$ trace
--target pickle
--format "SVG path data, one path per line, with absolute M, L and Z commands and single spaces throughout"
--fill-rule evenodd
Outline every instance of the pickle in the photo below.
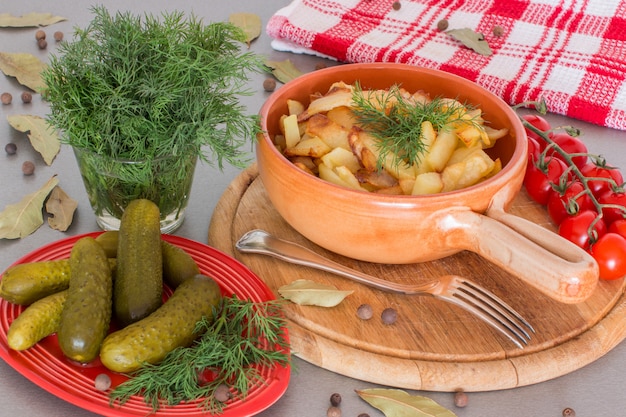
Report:
M 44 338 L 58 331 L 61 315 L 68 293 L 68 289 L 40 299 L 29 306 L 11 323 L 7 333 L 7 343 L 10 348 L 16 350 L 25 350 L 31 347 Z
M 54 293 L 67 289 L 69 285 L 70 273 L 70 265 L 67 259 L 57 260 L 35 262 L 19 264 L 8 268 L 3 275 L 0 281 L 0 297 L 12 303 L 20 305 L 27 305 Z
M 122 329 L 108 335 L 101 346 L 100 359 L 103 365 L 112 371 L 126 373 L 139 369 L 145 363 L 154 364 L 158 363 L 171 351 L 178 347 L 190 345 L 197 335 L 193 333 L 197 322 L 204 317 L 214 320 L 214 314 L 219 308 L 222 298 L 219 286 L 212 278 L 199 274 L 184 281 L 161 307 L 147 317 Z
M 68 358 L 83 363 L 89 362 L 98 356 L 101 344 L 109 329 L 112 311 L 112 275 L 109 262 L 102 246 L 93 237 L 85 237 L 80 239 L 74 244 L 70 256 L 70 281 L 67 298 L 61 315 L 58 333 L 58 339 L 61 350 Z
M 119 231 L 106 231 L 96 237 L 95 240 L 102 246 L 106 253 L 108 258 L 117 258 L 118 243 L 118 239 Z
M 124 327 L 147 316 L 161 306 L 163 286 L 160 222 L 160 214 L 158 206 L 148 199 L 138 199 L 131 201 L 122 215 L 118 238 L 117 265 L 115 275 L 113 303 L 115 316 Z
M 200 273 L 199 267 L 192 257 L 183 249 L 175 245 L 163 240 L 161 244 L 163 260 L 163 280 L 173 289 L 177 288 L 183 281 Z

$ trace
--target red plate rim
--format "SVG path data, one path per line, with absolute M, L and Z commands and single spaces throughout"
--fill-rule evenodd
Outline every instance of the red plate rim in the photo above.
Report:
M 209 416 L 199 408 L 199 402 L 184 403 L 174 406 L 165 406 L 155 413 L 145 403 L 143 397 L 133 397 L 122 406 L 110 406 L 108 393 L 95 390 L 94 377 L 104 372 L 110 375 L 115 386 L 124 380 L 124 376 L 111 372 L 98 362 L 86 365 L 78 365 L 67 360 L 61 352 L 55 335 L 46 338 L 30 349 L 20 352 L 10 349 L 7 344 L 7 333 L 9 325 L 24 308 L 0 299 L 0 357 L 18 372 L 35 384 L 52 394 L 83 409 L 103 415 L 124 417 L 153 415 L 158 416 L 181 416 L 192 417 Z M 260 302 L 276 299 L 274 294 L 260 278 L 239 261 L 220 251 L 204 244 L 174 235 L 163 235 L 163 239 L 186 250 L 197 263 L 201 272 L 215 279 L 225 296 L 235 295 L 240 298 Z M 286 392 L 290 378 L 290 367 L 277 366 L 273 368 L 261 368 L 261 374 L 265 380 L 252 386 L 245 400 L 234 400 L 228 403 L 219 417 L 252 416 L 270 407 Z M 24 256 L 12 264 L 68 258 L 73 244 L 81 238 L 87 236 L 95 237 L 104 232 L 92 232 L 63 239 L 43 246 Z M 286 327 L 284 335 L 288 338 Z

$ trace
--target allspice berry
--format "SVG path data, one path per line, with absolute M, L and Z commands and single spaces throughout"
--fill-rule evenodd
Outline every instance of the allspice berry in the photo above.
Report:
M 38 40 L 38 45 L 39 49 L 46 49 L 47 47 L 47 41 L 45 39 L 42 39 Z
M 0 95 L 0 101 L 1 101 L 3 105 L 8 105 L 12 103 L 12 96 L 10 93 L 6 92 L 5 92 Z
M 364 320 L 368 320 L 372 318 L 373 314 L 373 310 L 371 305 L 369 304 L 362 304 L 358 307 L 357 311 L 357 315 L 360 319 Z
M 576 415 L 575 411 L 571 408 L 567 407 L 562 412 L 562 416 L 565 417 L 575 417 Z
M 41 30 L 37 30 L 35 33 L 35 39 L 38 41 L 46 38 L 46 34 L 45 31 Z
M 338 407 L 341 403 L 342 399 L 341 395 L 338 393 L 333 393 L 330 398 L 330 402 L 332 406 Z
M 15 155 L 17 152 L 17 146 L 16 144 L 11 142 L 5 145 L 5 152 L 9 155 Z
M 31 103 L 32 99 L 32 94 L 29 92 L 28 91 L 24 91 L 23 93 L 22 91 L 21 98 L 23 103 Z
M 272 78 L 266 78 L 263 83 L 263 87 L 266 92 L 271 92 L 275 90 L 276 86 L 276 80 Z
M 332 406 L 328 408 L 327 413 L 327 417 L 341 417 L 341 409 L 337 407 L 333 406 Z
M 94 385 L 96 390 L 100 391 L 104 391 L 108 390 L 111 386 L 111 378 L 106 374 L 100 374 L 98 375 L 97 375 L 94 381 Z
M 64 33 L 60 31 L 55 31 L 53 35 L 54 39 L 58 42 L 62 41 L 64 37 Z
M 504 28 L 501 26 L 497 25 L 492 28 L 492 32 L 495 37 L 502 37 L 504 33 Z
M 381 319 L 383 323 L 383 324 L 388 325 L 394 324 L 397 320 L 397 311 L 393 308 L 385 308 L 381 314 Z
M 25 176 L 28 176 L 33 175 L 35 170 L 35 166 L 33 162 L 26 160 L 28 161 L 24 161 L 22 165 L 22 171 Z
M 440 31 L 444 31 L 448 28 L 449 24 L 448 20 L 446 19 L 442 19 L 438 21 L 437 26 L 437 30 Z
M 215 388 L 214 395 L 215 400 L 216 400 L 222 403 L 226 402 L 232 398 L 230 390 L 228 386 L 224 384 L 222 384 Z
M 467 395 L 464 391 L 460 390 L 455 392 L 454 397 L 454 403 L 456 407 L 462 408 L 467 406 L 468 404 L 468 397 Z

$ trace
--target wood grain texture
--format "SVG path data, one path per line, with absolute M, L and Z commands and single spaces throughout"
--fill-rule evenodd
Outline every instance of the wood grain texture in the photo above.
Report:
M 473 253 L 463 252 L 437 261 L 406 265 L 375 264 L 353 260 L 327 251 L 308 241 L 289 226 L 273 208 L 257 175 L 256 165 L 251 165 L 232 182 L 216 206 L 209 228 L 208 244 L 240 260 L 268 284 L 276 295 L 278 288 L 297 279 L 309 279 L 354 292 L 337 307 L 327 308 L 286 304 L 286 310 L 293 352 L 298 357 L 329 370 L 365 381 L 407 389 L 450 391 L 462 388 L 467 391 L 506 389 L 541 382 L 574 371 L 599 358 L 623 340 L 626 335 L 625 317 L 624 280 L 602 281 L 592 296 L 583 303 L 569 305 L 556 302 Z M 279 237 L 294 241 L 345 265 L 376 276 L 403 283 L 423 283 L 445 274 L 462 275 L 488 288 L 516 309 L 534 326 L 536 333 L 526 349 L 519 349 L 477 318 L 457 307 L 431 297 L 409 296 L 385 293 L 328 273 L 288 263 L 261 255 L 238 253 L 233 245 L 245 232 L 257 228 L 263 229 Z M 544 209 L 534 203 L 522 191 L 508 211 L 554 230 Z M 398 321 L 392 325 L 383 325 L 378 316 L 386 306 L 398 310 Z M 369 321 L 360 320 L 356 315 L 357 306 L 364 303 L 371 304 L 376 315 Z M 420 242 L 415 242 L 415 250 L 420 250 Z

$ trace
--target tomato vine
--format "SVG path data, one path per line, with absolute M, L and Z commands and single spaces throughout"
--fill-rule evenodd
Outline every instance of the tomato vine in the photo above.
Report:
M 626 233 L 622 225 L 626 220 L 626 193 L 624 179 L 619 169 L 607 163 L 605 157 L 589 153 L 585 144 L 580 138 L 580 130 L 570 126 L 554 127 L 542 116 L 534 114 L 528 114 L 520 117 L 527 133 L 529 144 L 528 164 L 524 181 L 527 193 L 536 202 L 547 207 L 551 219 L 559 229 L 560 235 L 580 246 L 593 256 L 599 267 L 601 279 L 616 279 L 626 276 Z M 519 104 L 516 108 L 532 105 L 541 114 L 546 114 L 545 102 Z

